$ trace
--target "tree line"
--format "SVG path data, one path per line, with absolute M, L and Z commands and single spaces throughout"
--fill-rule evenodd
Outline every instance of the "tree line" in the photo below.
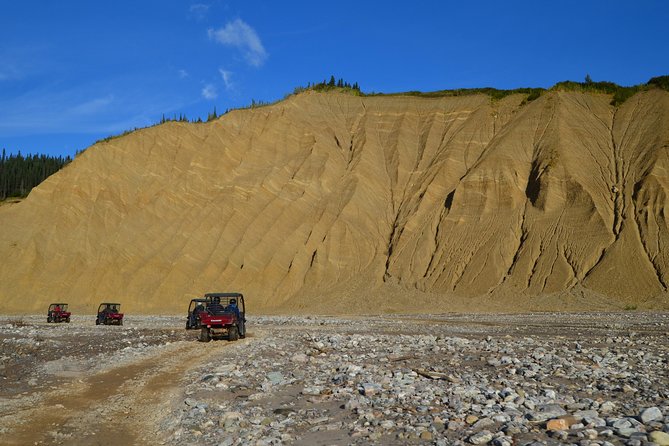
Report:
M 322 82 L 314 83 L 308 83 L 306 87 L 301 86 L 294 88 L 293 94 L 298 94 L 307 90 L 322 91 L 328 91 L 337 89 L 351 92 L 354 94 L 359 95 L 363 94 L 359 85 L 356 81 L 352 84 L 341 78 L 337 79 L 332 75 L 329 81 L 323 80 Z
M 7 155 L 4 148 L 0 160 L 0 201 L 10 197 L 23 197 L 27 196 L 31 189 L 39 184 L 51 175 L 59 170 L 72 161 L 70 157 L 29 154 L 24 156 L 20 153 Z

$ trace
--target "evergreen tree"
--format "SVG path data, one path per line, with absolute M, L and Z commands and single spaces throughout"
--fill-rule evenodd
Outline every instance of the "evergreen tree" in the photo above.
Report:
M 19 151 L 16 155 L 7 155 L 4 148 L 0 160 L 0 200 L 15 196 L 20 197 L 27 196 L 31 189 L 39 184 L 51 175 L 59 170 L 71 161 L 70 157 L 55 157 L 44 155 L 28 155 L 24 157 Z

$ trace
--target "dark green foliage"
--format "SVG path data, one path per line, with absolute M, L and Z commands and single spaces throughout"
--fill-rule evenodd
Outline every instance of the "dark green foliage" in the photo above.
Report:
M 207 118 L 207 122 L 217 119 L 218 117 L 216 109 L 216 107 L 214 107 L 213 112 L 208 114 Z M 198 121 L 201 122 L 201 120 Z
M 650 86 L 654 86 L 662 89 L 666 91 L 669 91 L 669 75 L 664 75 L 666 76 L 660 76 L 651 78 L 646 85 Z
M 443 90 L 431 92 L 425 92 L 413 91 L 401 93 L 381 94 L 373 93 L 368 96 L 413 96 L 429 98 L 450 97 L 466 96 L 480 94 L 484 94 L 489 96 L 494 101 L 500 100 L 508 96 L 515 94 L 523 94 L 528 95 L 523 102 L 529 102 L 538 98 L 545 90 L 541 88 L 523 88 L 508 90 L 503 90 L 488 87 L 484 88 L 461 89 L 449 90 Z
M 597 93 L 603 93 L 612 95 L 611 105 L 615 106 L 619 106 L 636 93 L 648 89 L 643 85 L 639 85 L 626 87 L 620 86 L 612 82 L 603 81 L 599 82 L 588 81 L 582 83 L 571 81 L 565 81 L 558 83 L 552 88 L 553 90 L 572 91 L 581 91 Z
M 613 95 L 612 102 L 611 100 L 611 105 L 617 106 L 623 103 L 628 99 L 638 92 L 642 91 L 642 87 L 638 86 L 634 86 L 632 87 L 619 87 Z
M 357 95 L 363 95 L 360 90 L 360 87 L 357 82 L 351 84 L 340 77 L 337 81 L 333 75 L 329 81 L 323 81 L 319 83 L 312 84 L 310 83 L 305 87 L 300 86 L 294 89 L 293 94 L 297 94 L 309 90 L 325 92 L 323 91 L 339 91 L 351 93 Z
M 588 79 L 583 83 L 568 81 L 558 83 L 552 88 L 555 90 L 581 91 L 611 94 L 612 96 L 611 105 L 618 106 L 622 104 L 628 99 L 637 93 L 653 88 L 659 88 L 669 92 L 669 76 L 665 75 L 652 78 L 645 84 L 630 86 L 621 86 L 611 82 L 588 82 Z
M 0 201 L 10 197 L 23 197 L 27 196 L 31 189 L 39 184 L 48 177 L 62 168 L 71 161 L 71 157 L 55 157 L 44 155 L 32 155 L 22 156 L 20 152 L 15 155 L 7 155 L 4 148 L 0 160 Z
M 534 88 L 528 95 L 526 99 L 527 102 L 533 101 L 534 100 L 540 97 L 540 96 L 544 90 L 540 88 Z
M 107 142 L 109 142 L 115 139 L 129 134 L 134 132 L 135 131 L 139 130 L 140 129 L 136 127 L 130 130 L 127 130 L 119 134 L 109 136 L 96 141 L 96 143 Z M 170 121 L 170 119 L 165 120 L 167 121 L 162 121 L 165 122 Z

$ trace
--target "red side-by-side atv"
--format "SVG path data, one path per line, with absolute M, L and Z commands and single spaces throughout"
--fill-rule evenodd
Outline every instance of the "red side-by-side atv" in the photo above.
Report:
M 225 337 L 230 341 L 235 341 L 246 336 L 245 325 L 245 313 L 244 296 L 240 293 L 209 293 L 204 296 L 206 300 L 202 303 L 205 307 L 206 311 L 199 314 L 199 322 L 200 332 L 198 340 L 202 342 L 208 342 L 213 339 Z
M 47 318 L 47 323 L 58 323 L 63 322 L 70 323 L 71 312 L 68 311 L 68 304 L 64 303 L 51 303 L 48 309 Z
M 120 303 L 101 303 L 98 308 L 96 322 L 95 320 L 96 325 L 123 325 L 123 313 L 120 313 Z

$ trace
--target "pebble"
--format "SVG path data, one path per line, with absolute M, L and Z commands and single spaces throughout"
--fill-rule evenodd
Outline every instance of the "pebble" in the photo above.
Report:
M 500 446 L 565 443 L 587 446 L 635 445 L 650 441 L 661 445 L 669 434 L 664 431 L 666 407 L 659 403 L 668 397 L 657 371 L 666 368 L 666 339 L 638 334 L 633 341 L 611 329 L 598 328 L 588 337 L 568 330 L 528 336 L 518 335 L 478 336 L 479 331 L 495 329 L 494 325 L 456 325 L 458 332 L 449 324 L 426 324 L 407 326 L 389 318 L 340 319 L 267 316 L 249 321 L 250 342 L 230 345 L 210 361 L 229 365 L 225 374 L 211 373 L 216 368 L 207 364 L 185 389 L 199 399 L 186 398 L 185 410 L 170 414 L 179 420 L 166 443 L 217 445 L 234 437 L 241 444 L 281 444 L 317 442 L 315 435 L 332 435 L 330 444 L 410 443 L 423 442 L 440 445 L 490 444 Z M 214 389 L 207 400 L 205 389 Z M 662 322 L 669 329 L 669 317 Z

